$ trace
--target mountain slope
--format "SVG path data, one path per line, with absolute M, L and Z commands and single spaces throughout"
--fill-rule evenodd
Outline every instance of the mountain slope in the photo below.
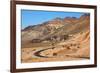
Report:
M 48 21 L 38 25 L 29 26 L 22 30 L 22 45 L 30 43 L 33 43 L 47 41 L 58 41 L 58 42 L 63 40 L 67 40 L 68 38 L 73 36 L 73 35 L 77 33 L 81 33 L 88 30 L 90 25 L 89 26 L 90 22 L 90 18 L 89 14 L 85 14 L 83 15 L 79 18 L 71 17 L 67 17 L 63 19 L 62 18 L 58 18 L 58 17 L 50 21 Z

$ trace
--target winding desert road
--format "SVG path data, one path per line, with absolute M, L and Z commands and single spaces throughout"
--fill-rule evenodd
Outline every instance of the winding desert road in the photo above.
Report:
M 41 55 L 40 53 L 49 49 L 52 49 L 50 48 L 45 48 L 47 49 L 43 49 L 38 51 L 34 53 L 35 56 L 45 58 L 49 58 L 51 57 Z

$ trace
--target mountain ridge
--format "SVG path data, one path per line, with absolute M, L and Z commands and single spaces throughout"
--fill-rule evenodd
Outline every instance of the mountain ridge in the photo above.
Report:
M 90 16 L 89 14 L 85 14 L 81 16 L 79 17 L 81 18 L 71 17 L 60 18 L 58 17 L 54 18 L 53 20 L 47 21 L 38 25 L 32 25 L 27 27 L 22 30 L 22 44 L 26 43 L 27 42 L 33 42 L 31 43 L 44 41 L 46 40 L 47 41 L 57 41 L 57 40 L 59 41 L 64 40 L 64 37 L 69 37 L 67 36 L 72 35 L 78 32 L 78 31 L 82 31 L 80 32 L 84 31 L 89 28 L 90 20 L 89 22 Z

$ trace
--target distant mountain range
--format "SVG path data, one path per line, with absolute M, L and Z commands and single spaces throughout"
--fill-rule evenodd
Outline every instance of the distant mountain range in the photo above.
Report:
M 21 36 L 22 34 L 22 44 L 29 43 L 29 42 L 32 43 L 44 42 L 48 42 L 52 41 L 57 42 L 67 40 L 69 38 L 73 37 L 73 35 L 77 33 L 81 33 L 88 30 L 90 27 L 90 16 L 89 14 L 85 14 L 83 15 L 79 18 L 73 17 L 67 17 L 63 18 L 63 19 L 58 17 L 53 19 L 53 20 L 48 21 L 37 25 L 29 26 L 25 28 L 20 32 L 22 32 Z

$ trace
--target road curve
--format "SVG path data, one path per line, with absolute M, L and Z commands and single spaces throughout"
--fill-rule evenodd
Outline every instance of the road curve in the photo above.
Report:
M 34 53 L 35 56 L 45 58 L 49 58 L 51 57 L 41 55 L 40 53 L 46 50 L 50 49 L 52 48 L 45 48 L 47 49 L 40 50 Z

